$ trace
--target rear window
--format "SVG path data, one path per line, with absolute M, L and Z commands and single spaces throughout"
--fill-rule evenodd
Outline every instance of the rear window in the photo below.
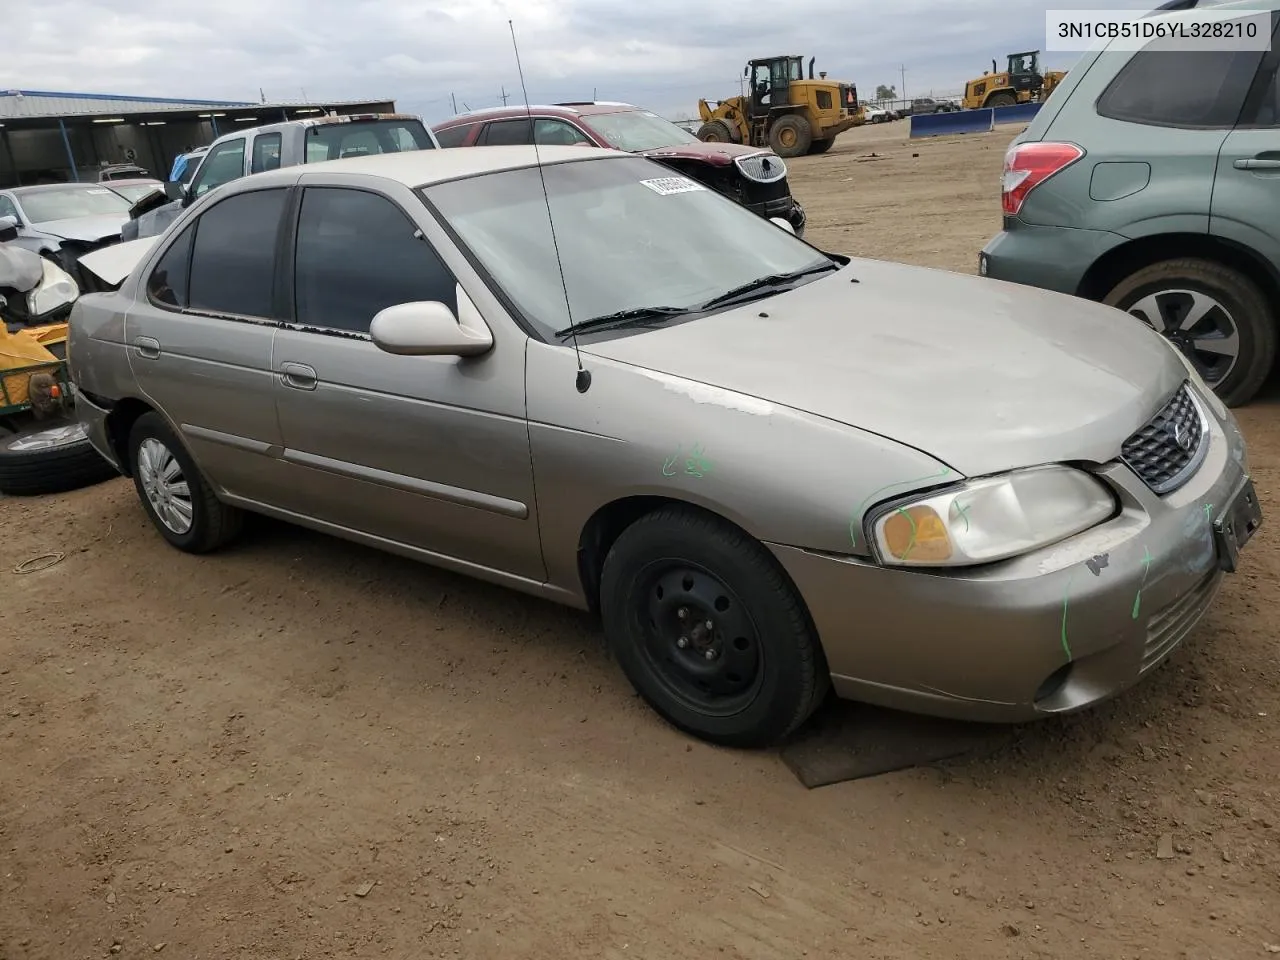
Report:
M 461 146 L 474 125 L 468 124 L 464 124 L 436 131 L 436 138 L 442 148 L 452 148 Z
M 306 146 L 305 162 L 311 163 L 357 156 L 418 150 L 433 149 L 435 145 L 423 124 L 416 120 L 371 120 L 320 124 L 307 129 L 305 138 Z
M 1150 125 L 1195 128 L 1232 128 L 1239 117 L 1246 95 L 1265 51 L 1188 50 L 1182 37 L 1155 40 L 1135 53 L 1110 83 L 1097 102 L 1097 114 L 1108 118 Z

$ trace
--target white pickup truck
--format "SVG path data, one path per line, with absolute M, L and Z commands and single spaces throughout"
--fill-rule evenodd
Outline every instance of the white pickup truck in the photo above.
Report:
M 124 225 L 121 240 L 126 241 L 160 235 L 185 207 L 220 185 L 250 174 L 299 164 L 373 154 L 439 148 L 439 142 L 418 116 L 405 114 L 361 114 L 328 116 L 274 123 L 222 135 L 210 145 L 188 183 L 166 182 L 163 197 L 157 193 L 136 203 L 130 212 L 131 220 Z

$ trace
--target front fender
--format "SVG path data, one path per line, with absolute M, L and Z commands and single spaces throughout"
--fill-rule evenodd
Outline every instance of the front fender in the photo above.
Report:
M 613 502 L 638 497 L 658 497 L 694 504 L 722 516 L 761 541 L 865 558 L 871 556 L 862 534 L 862 517 L 876 503 L 905 493 L 963 479 L 961 474 L 933 457 L 892 440 L 795 409 L 583 353 L 593 381 L 585 395 L 575 389 L 576 362 L 572 347 L 532 342 L 527 357 L 527 391 L 531 449 L 544 555 L 551 584 L 581 596 L 577 557 L 581 534 L 593 515 Z

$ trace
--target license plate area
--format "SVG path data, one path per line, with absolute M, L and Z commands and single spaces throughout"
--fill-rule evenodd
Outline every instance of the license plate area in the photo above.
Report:
M 1227 572 L 1235 572 L 1240 552 L 1262 523 L 1262 513 L 1255 489 L 1251 479 L 1247 479 L 1213 524 L 1214 535 L 1219 568 Z

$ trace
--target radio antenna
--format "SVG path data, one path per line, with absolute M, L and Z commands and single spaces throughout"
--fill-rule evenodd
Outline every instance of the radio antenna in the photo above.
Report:
M 589 388 L 591 381 L 591 373 L 583 367 L 576 331 L 573 322 L 569 294 L 565 277 L 563 263 L 560 253 L 554 227 L 550 202 L 533 125 L 532 111 L 523 74 L 513 22 L 508 20 L 526 112 L 530 125 L 530 136 L 547 212 L 552 242 L 564 296 L 569 330 L 573 345 L 578 368 L 575 382 L 578 392 L 585 393 Z

